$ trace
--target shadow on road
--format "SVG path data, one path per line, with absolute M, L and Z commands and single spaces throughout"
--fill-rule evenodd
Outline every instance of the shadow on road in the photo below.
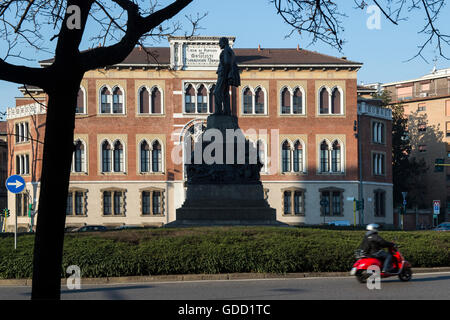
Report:
M 420 278 L 414 277 L 414 273 L 413 276 L 413 278 L 408 282 L 428 282 L 433 281 L 450 280 L 450 276 L 440 276 L 434 277 Z M 398 279 L 393 278 L 391 279 L 383 279 L 382 281 L 387 283 L 394 282 L 403 282 Z M 418 276 L 420 276 L 420 274 L 415 275 Z

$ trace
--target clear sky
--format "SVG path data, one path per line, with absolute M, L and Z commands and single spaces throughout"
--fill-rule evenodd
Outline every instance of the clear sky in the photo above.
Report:
M 348 17 L 343 19 L 345 30 L 344 37 L 346 41 L 342 52 L 319 42 L 309 47 L 310 39 L 305 35 L 301 38 L 297 33 L 286 40 L 285 36 L 289 33 L 290 29 L 282 20 L 268 0 L 195 0 L 192 4 L 176 17 L 188 29 L 190 24 L 184 17 L 189 14 L 194 15 L 207 12 L 208 14 L 201 22 L 202 29 L 198 31 L 198 35 L 221 36 L 236 36 L 235 48 L 256 48 L 259 44 L 264 48 L 296 48 L 298 44 L 303 48 L 339 57 L 347 56 L 349 60 L 360 62 L 364 64 L 358 75 L 358 82 L 370 83 L 375 82 L 389 82 L 409 79 L 419 77 L 430 72 L 434 65 L 434 57 L 439 54 L 431 47 L 424 52 L 429 64 L 420 58 L 405 62 L 417 53 L 419 45 L 426 41 L 426 36 L 417 34 L 426 22 L 422 12 L 417 12 L 410 15 L 408 21 L 402 21 L 398 27 L 382 17 L 380 29 L 368 29 L 367 22 L 371 15 L 360 9 L 355 9 L 354 1 L 348 0 L 337 1 L 341 9 Z M 18 85 L 0 81 L 0 111 L 4 111 L 6 107 L 15 106 L 14 97 L 22 95 L 17 89 Z M 450 33 L 450 10 L 448 4 L 441 13 L 441 19 L 439 23 L 442 32 Z M 49 54 L 34 52 L 25 48 L 24 54 L 29 54 L 37 60 L 50 58 Z M 437 68 L 445 68 L 450 67 L 450 61 L 439 56 L 436 62 Z M 38 66 L 37 62 L 12 61 L 32 66 Z M 81 48 L 85 49 L 91 45 L 88 41 L 84 41 Z M 163 41 L 157 46 L 168 46 L 168 41 Z M 4 56 L 4 48 L 0 48 L 0 56 Z M 450 48 L 447 48 L 447 55 L 450 56 Z M 365 1 L 370 4 L 371 0 Z

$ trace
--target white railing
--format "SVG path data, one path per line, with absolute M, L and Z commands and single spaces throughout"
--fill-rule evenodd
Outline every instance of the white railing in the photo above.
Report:
M 390 120 L 392 120 L 392 111 L 391 109 L 373 105 L 369 104 L 365 102 L 359 102 L 358 105 L 358 114 L 363 115 L 371 116 L 385 119 Z
M 38 103 L 31 103 L 33 104 L 29 104 L 10 108 L 7 108 L 7 114 L 6 118 L 7 120 L 24 117 L 34 115 L 41 114 L 45 114 L 46 112 L 46 108 Z

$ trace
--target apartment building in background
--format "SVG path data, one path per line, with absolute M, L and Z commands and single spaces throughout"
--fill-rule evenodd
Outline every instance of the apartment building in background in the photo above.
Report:
M 354 216 L 353 199 L 364 199 L 364 222 L 392 225 L 391 110 L 362 101 L 358 105 L 357 72 L 363 64 L 298 48 L 276 49 L 259 47 L 246 49 L 234 48 L 241 74 L 241 87 L 230 89 L 233 115 L 237 117 L 240 128 L 257 149 L 264 161 L 261 176 L 268 202 L 277 211 L 277 220 L 294 225 L 329 223 L 335 221 L 362 222 L 359 212 Z M 72 169 L 67 206 L 66 226 L 79 226 L 87 224 L 100 224 L 110 227 L 124 225 L 161 226 L 176 219 L 176 211 L 185 199 L 184 155 L 187 144 L 196 141 L 204 128 L 208 115 L 214 112 L 214 88 L 220 49 L 218 45 L 219 37 L 202 37 L 170 37 L 168 47 L 155 47 L 144 50 L 137 48 L 120 64 L 87 72 L 81 84 L 78 97 Z M 23 193 L 9 196 L 11 212 L 18 215 L 19 227 L 26 229 L 31 222 L 25 211 L 30 203 L 37 209 L 41 167 L 42 143 L 45 131 L 46 97 L 40 88 L 22 87 L 23 97 L 16 99 L 16 106 L 7 110 L 8 129 L 16 133 L 8 148 L 12 158 L 8 168 L 26 179 L 27 187 Z M 52 60 L 41 61 L 42 68 L 50 65 Z M 357 136 L 358 119 L 361 125 Z M 229 38 L 232 46 L 235 39 Z
M 408 131 L 412 146 L 411 156 L 419 159 L 423 158 L 426 162 L 428 169 L 424 182 L 426 190 L 424 203 L 420 205 L 420 209 L 427 209 L 430 213 L 433 208 L 433 200 L 440 200 L 441 206 L 438 221 L 448 221 L 450 206 L 450 167 L 435 168 L 436 161 L 450 165 L 450 68 L 438 70 L 434 68 L 432 72 L 419 78 L 383 84 L 382 88 L 390 93 L 393 104 L 401 103 L 404 107 L 405 114 L 408 118 Z

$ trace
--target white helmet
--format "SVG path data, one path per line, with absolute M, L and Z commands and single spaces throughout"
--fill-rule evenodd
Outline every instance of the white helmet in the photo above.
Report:
M 369 224 L 368 226 L 367 224 L 366 230 L 377 232 L 378 232 L 379 225 L 377 224 Z

